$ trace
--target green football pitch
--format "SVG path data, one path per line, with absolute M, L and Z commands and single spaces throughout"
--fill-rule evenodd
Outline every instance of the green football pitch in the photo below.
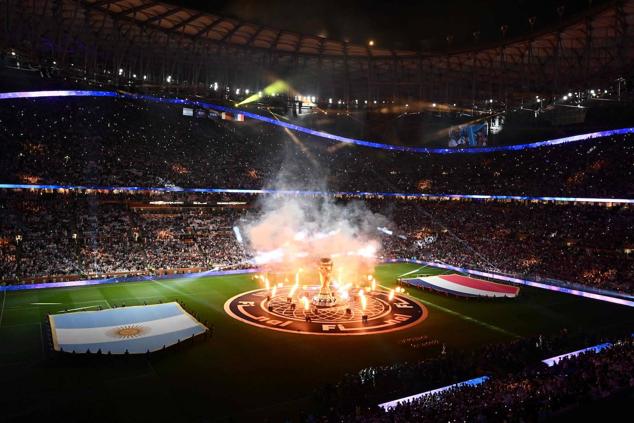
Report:
M 413 289 L 408 291 L 430 311 L 428 318 L 412 328 L 383 334 L 360 336 L 311 336 L 272 331 L 243 323 L 227 315 L 222 307 L 230 297 L 259 287 L 250 275 L 233 275 L 0 293 L 0 420 L 15 421 L 66 416 L 70 421 L 108 420 L 175 421 L 262 421 L 264 416 L 277 420 L 280 416 L 309 411 L 313 405 L 311 393 L 322 384 L 336 382 L 345 374 L 370 366 L 422 359 L 439 353 L 439 345 L 415 350 L 401 340 L 409 337 L 424 336 L 451 349 L 467 349 L 532 335 L 556 333 L 564 328 L 592 333 L 628 330 L 634 328 L 634 309 L 553 292 L 523 287 L 518 298 L 511 300 L 468 301 Z M 112 306 L 162 302 L 178 300 L 215 328 L 212 338 L 145 359 L 131 360 L 54 360 L 48 354 L 43 326 L 47 314 Z M 377 267 L 376 276 L 383 286 L 393 286 L 397 276 L 416 270 L 418 266 L 410 264 L 388 264 Z M 421 273 L 441 273 L 436 269 L 424 268 Z

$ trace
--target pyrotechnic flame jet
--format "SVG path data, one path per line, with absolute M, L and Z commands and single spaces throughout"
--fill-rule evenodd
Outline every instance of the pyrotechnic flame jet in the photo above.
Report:
M 304 295 L 301 299 L 301 300 L 303 304 L 304 310 L 307 311 L 310 309 L 310 303 L 307 297 L 305 296 Z
M 294 295 L 298 287 L 298 285 L 296 284 L 294 285 L 293 285 L 289 293 L 288 297 L 292 298 Z

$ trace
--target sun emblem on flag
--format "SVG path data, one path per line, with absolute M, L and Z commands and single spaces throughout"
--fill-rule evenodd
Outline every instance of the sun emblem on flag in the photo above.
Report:
M 140 325 L 125 325 L 118 328 L 112 329 L 109 334 L 111 336 L 117 338 L 126 339 L 130 339 L 135 338 L 140 336 L 144 333 L 148 331 L 148 328 Z

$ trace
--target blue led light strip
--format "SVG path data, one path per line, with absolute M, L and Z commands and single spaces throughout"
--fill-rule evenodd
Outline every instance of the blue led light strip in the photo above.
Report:
M 111 91 L 74 90 L 53 90 L 51 91 L 39 91 L 17 92 L 0 93 L 0 100 L 20 99 L 27 98 L 61 97 L 117 97 L 121 96 L 117 92 Z
M 489 376 L 483 376 L 475 378 L 469 380 L 457 383 L 440 388 L 424 392 L 406 397 L 379 404 L 378 403 L 378 407 L 383 408 L 384 411 L 388 411 L 396 406 L 400 403 L 408 403 L 426 396 L 433 395 L 437 395 L 447 391 L 453 389 L 466 386 L 472 387 L 480 385 L 486 382 L 489 378 Z
M 613 344 L 609 342 L 604 343 L 575 351 L 560 355 L 542 360 L 542 363 L 546 364 L 549 367 L 556 365 L 563 359 L 574 357 L 584 353 L 592 352 L 597 353 L 603 350 L 612 346 Z
M 615 129 L 571 136 L 555 139 L 515 145 L 472 148 L 431 148 L 393 145 L 345 137 L 296 125 L 235 108 L 199 101 L 175 98 L 168 98 L 112 91 L 66 90 L 59 90 L 55 91 L 39 91 L 0 93 L 0 100 L 26 98 L 88 96 L 129 98 L 171 104 L 176 104 L 205 107 L 219 111 L 242 114 L 247 117 L 264 122 L 333 141 L 357 145 L 365 147 L 404 152 L 435 154 L 468 154 L 487 153 L 503 151 L 513 151 L 550 146 L 616 135 L 634 134 L 634 127 Z
M 504 200 L 517 201 L 571 202 L 607 204 L 634 204 L 634 199 L 602 198 L 567 197 L 531 196 L 497 195 L 463 194 L 438 194 L 416 193 L 381 192 L 337 191 L 333 192 L 325 191 L 257 189 L 207 188 L 159 187 L 150 187 L 130 186 L 126 187 L 116 186 L 76 185 L 30 184 L 12 184 L 0 183 L 0 189 L 15 190 L 25 189 L 32 190 L 58 190 L 85 191 L 89 190 L 117 192 L 151 192 L 202 193 L 221 193 L 262 195 L 266 194 L 275 195 L 306 196 L 352 196 L 364 198 L 384 197 L 413 199 L 417 198 L 438 199 Z

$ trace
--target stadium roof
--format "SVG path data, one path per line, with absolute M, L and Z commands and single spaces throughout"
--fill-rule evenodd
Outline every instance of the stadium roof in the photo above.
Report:
M 220 43 L 226 43 L 238 46 L 270 49 L 299 54 L 319 54 L 341 56 L 345 54 L 353 56 L 374 56 L 411 55 L 416 53 L 409 51 L 392 50 L 377 48 L 370 48 L 363 45 L 357 45 L 313 35 L 309 35 L 247 22 L 153 0 L 87 0 L 82 2 L 89 8 L 103 12 L 118 20 L 133 22 L 148 28 L 185 36 L 193 40 L 207 40 Z
M 419 52 L 408 50 L 388 49 L 356 44 L 255 24 L 154 0 L 85 0 L 81 2 L 91 9 L 100 11 L 120 21 L 134 22 L 142 27 L 184 36 L 193 40 L 201 39 L 238 46 L 270 49 L 297 54 L 316 54 L 320 55 L 370 57 L 417 56 Z M 552 50 L 556 47 L 559 36 L 568 47 L 584 47 L 588 31 L 592 31 L 595 38 L 613 39 L 620 24 L 634 24 L 634 3 L 630 1 L 622 1 L 605 4 L 566 20 L 563 25 L 550 28 L 531 35 L 512 40 L 502 40 L 489 46 L 475 46 L 465 49 L 450 51 L 446 53 L 458 60 L 462 54 L 469 54 L 470 60 L 473 51 L 477 51 L 479 56 L 498 55 L 497 51 L 503 44 L 510 61 L 525 54 L 529 40 L 535 49 L 534 53 L 538 55 L 552 56 Z M 592 20 L 589 28 L 587 19 Z
M 406 99 L 468 104 L 491 98 L 508 105 L 539 95 L 558 95 L 569 90 L 604 87 L 616 79 L 630 73 L 634 60 L 634 0 L 615 1 L 592 8 L 579 15 L 561 20 L 559 25 L 515 39 L 500 38 L 499 42 L 487 45 L 475 42 L 471 48 L 453 48 L 450 44 L 443 54 L 372 47 L 274 28 L 153 0 L 63 0 L 57 1 L 36 0 L 24 3 L 11 2 L 6 14 L 0 16 L 8 45 L 18 47 L 26 45 L 40 57 L 53 55 L 58 64 L 81 63 L 87 76 L 124 69 L 128 77 L 148 74 L 148 82 L 164 84 L 170 74 L 170 83 L 198 91 L 218 80 L 227 85 L 257 88 L 267 85 L 265 75 L 274 75 L 278 78 L 294 78 L 293 84 L 305 93 L 345 99 Z

